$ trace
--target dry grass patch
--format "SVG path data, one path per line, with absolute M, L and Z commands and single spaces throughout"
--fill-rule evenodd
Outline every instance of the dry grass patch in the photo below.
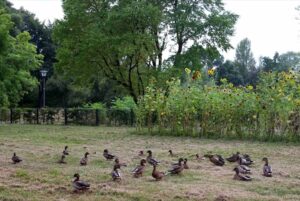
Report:
M 0 127 L 0 200 L 20 201 L 27 200 L 59 200 L 63 201 L 68 200 L 84 201 L 91 200 L 134 200 L 138 201 L 157 200 L 222 200 L 226 201 L 237 200 L 300 200 L 300 157 L 300 150 L 299 146 L 289 144 L 212 140 L 206 140 L 194 138 L 147 136 L 129 134 L 135 129 L 127 128 L 53 126 L 7 125 Z M 152 149 L 155 158 L 162 160 L 158 170 L 167 171 L 172 163 L 176 161 L 178 157 L 188 158 L 190 169 L 177 176 L 168 176 L 160 182 L 154 182 L 151 176 L 152 167 L 148 166 L 144 177 L 139 179 L 132 178 L 131 171 L 139 162 L 141 158 L 137 156 L 138 151 Z M 235 164 L 226 163 L 224 167 L 216 167 L 207 160 L 197 161 L 193 158 L 196 153 L 202 155 L 208 152 L 218 153 L 224 156 L 228 156 L 237 151 L 250 154 L 256 162 L 252 168 L 254 181 L 250 182 L 233 181 L 233 169 Z M 102 152 L 106 147 L 129 165 L 122 169 L 123 179 L 120 183 L 113 183 L 110 176 L 113 162 L 104 160 Z M 90 192 L 79 194 L 72 193 L 71 181 L 74 173 L 79 173 L 83 179 L 91 183 L 91 188 Z M 261 174 L 262 164 L 261 160 L 264 156 L 268 156 L 274 172 L 274 178 L 264 178 Z M 57 162 L 65 145 L 70 147 L 70 155 L 66 157 L 67 164 L 58 164 Z M 89 162 L 86 167 L 79 166 L 79 161 L 87 150 L 90 154 Z M 14 151 L 25 160 L 19 164 L 12 164 L 10 160 Z M 177 157 L 171 157 L 167 154 L 169 149 L 173 150 Z

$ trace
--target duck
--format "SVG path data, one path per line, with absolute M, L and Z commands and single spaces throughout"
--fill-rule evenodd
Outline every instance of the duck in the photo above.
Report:
M 189 169 L 189 167 L 187 163 L 188 159 L 186 157 L 184 160 L 184 164 L 183 165 L 184 169 Z
M 140 151 L 139 152 L 138 156 L 144 156 L 144 151 L 142 150 Z
M 80 165 L 84 166 L 87 165 L 89 152 L 86 152 L 84 156 L 80 161 Z
M 252 179 L 250 176 L 246 175 L 241 175 L 238 168 L 236 167 L 232 170 L 236 172 L 235 176 L 234 174 L 234 179 L 236 180 L 247 181 L 251 181 Z
M 178 156 L 176 155 L 175 155 L 171 149 L 167 152 L 169 152 L 169 156 L 174 157 Z
M 236 154 L 234 154 L 230 157 L 225 159 L 228 161 L 231 162 L 237 162 L 239 158 L 240 152 L 236 152 Z
M 196 155 L 195 153 L 196 160 L 200 161 L 206 159 L 203 157 L 201 158 L 198 153 Z
M 61 159 L 57 162 L 61 164 L 66 164 L 65 157 L 65 156 L 66 155 L 62 154 Z
M 263 167 L 263 176 L 268 177 L 272 177 L 272 169 L 268 162 L 268 158 L 265 157 L 261 160 L 265 162 L 265 163 Z
M 239 173 L 244 174 L 251 174 L 251 171 L 249 167 L 245 165 L 239 165 L 235 167 L 238 168 L 239 172 Z
M 18 156 L 15 154 L 17 153 L 13 153 L 12 160 L 14 164 L 19 163 L 23 160 Z
M 154 164 L 153 167 L 152 176 L 156 181 L 160 181 L 165 175 L 165 173 L 163 172 L 161 172 L 156 169 L 157 165 L 158 164 Z
M 145 170 L 146 165 L 145 167 L 145 165 L 147 161 L 144 159 L 143 158 L 140 162 L 140 165 L 135 168 L 132 172 L 133 173 L 133 177 L 137 178 L 142 177 L 143 174 Z
M 159 165 L 157 164 L 161 163 L 153 158 L 152 157 L 152 152 L 153 151 L 149 150 L 147 151 L 148 155 L 146 159 L 149 164 L 152 165 Z
M 221 155 L 216 155 L 218 154 L 213 155 L 211 154 L 208 154 L 204 155 L 204 157 L 208 157 L 212 163 L 218 166 L 223 166 L 225 163 L 225 161 Z
M 112 173 L 111 173 L 113 181 L 121 181 L 121 177 L 120 168 L 121 167 L 118 163 L 117 165 L 114 165 Z
M 84 191 L 89 189 L 90 188 L 90 184 L 86 182 L 80 180 L 80 176 L 77 172 L 76 174 L 74 174 L 75 179 L 74 180 L 72 183 L 73 183 L 74 190 L 77 191 Z
M 127 167 L 127 164 L 125 163 L 121 163 L 117 157 L 115 160 L 115 166 L 117 166 L 121 168 L 123 165 L 123 167 Z
M 116 156 L 109 153 L 107 149 L 104 149 L 103 154 L 103 155 L 106 159 L 107 160 L 111 160 L 115 158 Z
M 69 155 L 68 149 L 68 145 L 67 147 L 66 145 L 63 151 L 63 155 Z
M 243 157 L 244 158 L 252 164 L 253 162 L 254 164 L 254 162 L 248 154 L 244 154 Z
M 184 167 L 182 163 L 184 160 L 183 158 L 180 158 L 178 162 L 178 164 L 174 164 L 172 167 L 172 169 L 168 170 L 169 173 L 174 174 L 180 174 L 184 169 Z
M 246 158 L 243 156 L 239 156 L 239 157 L 238 161 L 239 165 L 243 165 L 250 166 L 253 162 L 250 158 Z

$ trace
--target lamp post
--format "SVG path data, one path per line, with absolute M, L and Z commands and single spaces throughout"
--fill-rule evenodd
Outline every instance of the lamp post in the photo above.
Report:
M 40 70 L 40 74 L 41 76 L 43 81 L 42 84 L 42 107 L 45 107 L 45 82 L 48 71 L 49 70 L 43 69 Z

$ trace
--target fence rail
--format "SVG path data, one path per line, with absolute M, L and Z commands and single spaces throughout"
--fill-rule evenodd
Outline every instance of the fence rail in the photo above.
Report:
M 124 110 L 110 109 L 106 110 L 83 108 L 0 108 L 0 124 L 46 124 L 69 125 L 93 125 L 97 126 L 101 125 L 116 126 L 124 125 L 129 126 L 135 126 L 135 116 L 133 110 Z

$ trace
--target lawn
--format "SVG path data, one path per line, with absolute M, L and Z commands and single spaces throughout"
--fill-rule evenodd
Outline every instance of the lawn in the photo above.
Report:
M 300 200 L 300 146 L 288 144 L 234 141 L 210 140 L 192 138 L 157 136 L 144 136 L 131 134 L 134 129 L 130 128 L 98 127 L 66 126 L 0 125 L 0 201 L 43 200 L 47 201 L 56 200 L 80 200 L 84 201 L 97 200 L 105 201 L 118 200 L 231 200 Z M 155 157 L 162 162 L 158 169 L 166 171 L 177 158 L 168 156 L 168 150 L 173 149 L 174 153 L 180 156 L 188 158 L 190 169 L 177 176 L 168 175 L 162 181 L 154 182 L 151 176 L 152 167 L 148 165 L 144 177 L 137 179 L 131 176 L 131 170 L 139 163 L 140 159 L 137 155 L 139 151 L 152 149 Z M 250 154 L 255 161 L 252 170 L 253 182 L 245 182 L 233 180 L 233 169 L 235 164 L 226 163 L 224 167 L 218 167 L 211 164 L 208 160 L 195 161 L 194 154 L 198 153 L 202 155 L 210 151 L 227 157 L 237 151 Z M 120 159 L 129 165 L 122 169 L 123 179 L 120 183 L 112 183 L 110 174 L 112 169 L 113 162 L 104 160 L 102 153 L 105 148 L 118 155 Z M 73 193 L 71 183 L 74 173 L 79 173 L 82 179 L 89 182 L 91 186 L 90 191 L 82 194 Z M 264 178 L 261 173 L 263 163 L 261 159 L 267 155 L 273 168 L 274 176 L 270 178 Z M 70 147 L 70 155 L 66 157 L 67 164 L 56 164 L 65 145 Z M 79 166 L 79 161 L 87 150 L 91 153 L 89 163 L 86 167 Z M 14 151 L 25 160 L 19 164 L 11 164 L 11 158 Z

